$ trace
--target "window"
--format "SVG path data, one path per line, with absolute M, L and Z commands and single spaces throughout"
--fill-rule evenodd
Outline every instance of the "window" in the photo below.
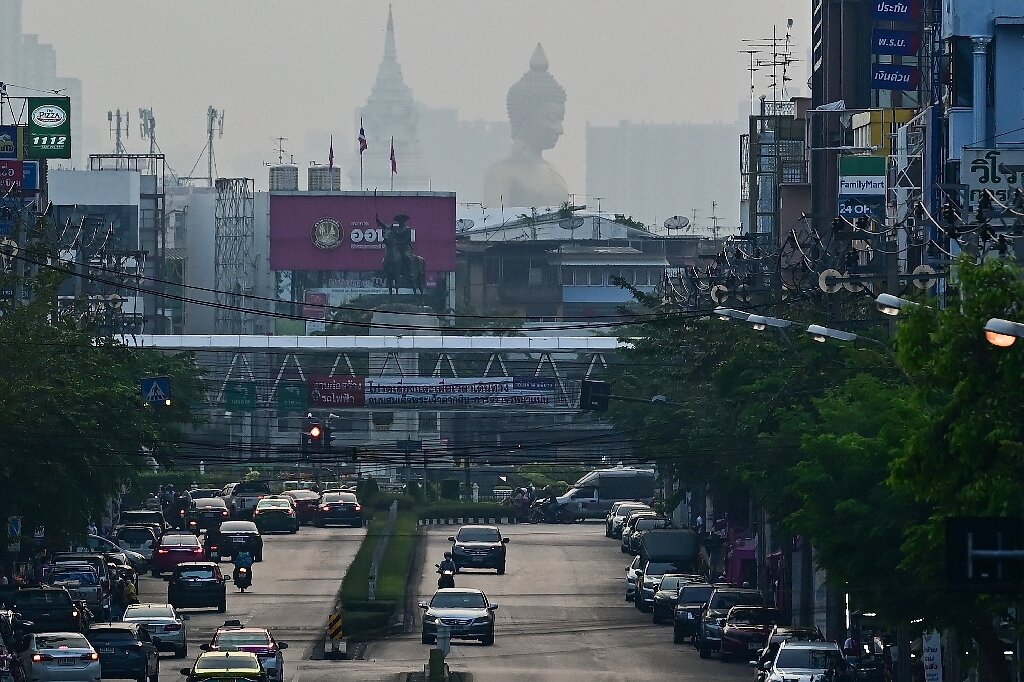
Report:
M 570 267 L 561 267 L 561 278 L 563 286 L 572 286 L 574 283 L 574 268 Z
M 419 427 L 419 431 L 428 432 L 438 432 L 438 413 L 434 412 L 420 412 L 418 417 Z
M 495 528 L 462 528 L 457 535 L 457 540 L 461 542 L 500 542 L 501 538 L 499 531 Z
M 484 608 L 486 604 L 482 593 L 471 592 L 439 593 L 435 594 L 430 603 L 431 608 Z

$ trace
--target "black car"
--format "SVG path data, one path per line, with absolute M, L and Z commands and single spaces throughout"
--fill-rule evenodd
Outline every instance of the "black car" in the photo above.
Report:
M 154 510 L 128 510 L 120 512 L 118 523 L 115 530 L 119 530 L 124 527 L 129 526 L 148 526 L 152 528 L 158 539 L 162 536 L 165 531 L 169 529 L 169 525 L 166 521 L 162 512 Z
M 679 589 L 690 580 L 687 576 L 676 574 L 664 575 L 655 592 L 652 610 L 654 624 L 660 624 L 666 621 L 672 621 Z
M 99 655 L 102 678 L 107 678 L 157 681 L 159 676 L 159 653 L 156 645 L 160 639 L 153 640 L 145 627 L 132 623 L 119 623 L 92 624 L 84 634 Z
M 216 498 L 193 498 L 193 505 L 187 512 L 188 529 L 196 532 L 213 528 L 230 519 L 230 513 L 224 501 L 218 497 Z
M 715 588 L 713 584 L 703 583 L 692 583 L 681 586 L 676 601 L 673 619 L 674 630 L 673 635 L 673 642 L 680 645 L 687 639 L 693 640 L 697 634 L 703 605 L 709 601 L 711 595 Z
M 460 528 L 456 536 L 451 536 L 447 539 L 453 543 L 452 554 L 456 572 L 464 568 L 495 568 L 500 576 L 506 571 L 506 545 L 510 540 L 501 536 L 499 529 L 495 526 L 467 525 Z
M 263 541 L 258 528 L 253 521 L 225 521 L 219 528 L 208 531 L 205 538 L 204 547 L 207 558 L 218 561 L 223 558 L 234 557 L 240 551 L 248 551 L 257 563 L 263 560 Z
M 174 567 L 168 583 L 168 603 L 177 609 L 184 608 L 193 608 L 216 607 L 222 614 L 226 609 L 226 577 L 222 574 L 218 563 L 210 562 L 183 562 Z
M 318 527 L 324 527 L 329 523 L 342 523 L 361 528 L 363 524 L 363 517 L 362 508 L 355 494 L 350 492 L 325 492 L 319 501 L 314 519 L 314 525 Z
M 30 588 L 18 590 L 12 597 L 11 610 L 16 612 L 22 619 L 32 622 L 31 630 L 35 632 L 81 632 L 88 618 L 83 610 L 84 604 L 75 602 L 66 588 L 43 588 Z
M 717 587 L 713 592 L 706 606 L 701 612 L 700 625 L 698 631 L 697 647 L 701 658 L 709 658 L 712 652 L 720 649 L 722 633 L 728 613 L 733 606 L 743 605 L 750 606 L 770 606 L 769 602 L 761 592 L 751 589 L 727 587 Z

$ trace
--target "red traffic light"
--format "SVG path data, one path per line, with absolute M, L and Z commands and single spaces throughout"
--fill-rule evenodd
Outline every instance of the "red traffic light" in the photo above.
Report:
M 320 426 L 311 426 L 309 433 L 310 437 L 314 439 L 320 438 L 322 432 Z

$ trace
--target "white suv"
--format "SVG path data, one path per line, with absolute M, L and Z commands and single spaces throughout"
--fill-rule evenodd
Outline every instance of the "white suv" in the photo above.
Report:
M 809 682 L 820 679 L 830 668 L 843 673 L 848 665 L 838 645 L 833 642 L 811 642 L 790 640 L 782 642 L 774 659 L 768 666 L 766 678 L 767 682 Z

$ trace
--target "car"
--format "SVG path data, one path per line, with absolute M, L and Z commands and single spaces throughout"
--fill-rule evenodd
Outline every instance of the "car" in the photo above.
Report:
M 187 632 L 186 622 L 190 616 L 179 614 L 172 604 L 147 603 L 131 604 L 126 608 L 122 621 L 126 623 L 132 623 L 144 626 L 154 638 L 154 643 L 159 651 L 172 651 L 176 658 L 183 658 L 188 655 Z
M 652 606 L 653 624 L 660 624 L 666 621 L 672 621 L 680 588 L 690 579 L 686 576 L 677 574 L 668 574 L 663 576 L 654 595 L 654 602 Z
M 81 632 L 61 631 L 27 634 L 19 644 L 19 658 L 27 680 L 35 682 L 65 681 L 82 682 L 98 682 L 101 678 L 101 668 L 99 654 L 85 636 Z
M 230 518 L 230 513 L 224 501 L 218 497 L 193 498 L 193 504 L 187 514 L 188 528 L 195 532 L 207 530 L 219 525 Z
M 68 562 L 54 565 L 44 565 L 43 570 L 43 576 L 44 584 L 55 587 L 61 587 L 67 589 L 71 595 L 73 600 L 83 601 L 91 609 L 95 609 L 95 613 L 102 614 L 104 601 L 109 609 L 110 594 L 104 594 L 99 575 L 94 567 L 87 563 L 72 563 Z
M 156 645 L 159 641 L 159 637 L 152 637 L 145 627 L 134 623 L 118 622 L 91 625 L 85 632 L 85 636 L 99 655 L 102 678 L 130 679 L 142 682 L 157 682 L 159 677 L 159 653 Z
M 222 488 L 196 488 L 188 490 L 194 500 L 216 498 L 219 499 L 222 492 Z
M 244 651 L 257 654 L 271 682 L 284 682 L 284 656 L 282 652 L 289 647 L 287 642 L 276 641 L 268 629 L 259 627 L 246 627 L 237 621 L 227 621 L 225 625 L 218 628 L 209 643 L 203 646 L 203 651 Z
M 120 547 L 117 543 L 107 538 L 91 534 L 86 537 L 85 542 L 74 543 L 72 551 L 80 553 L 102 553 L 106 555 L 116 555 L 121 562 L 130 564 L 137 571 L 143 571 L 147 564 L 148 559 L 140 553 Z
M 671 562 L 649 560 L 641 562 L 641 570 L 637 578 L 637 589 L 634 604 L 640 611 L 645 613 L 653 610 L 654 602 L 654 597 L 663 576 L 668 574 L 689 575 L 684 571 L 687 567 Z
M 319 501 L 314 521 L 314 525 L 318 527 L 325 527 L 328 523 L 335 522 L 344 523 L 354 527 L 361 527 L 363 523 L 362 507 L 354 493 L 338 491 L 328 491 L 323 493 Z
M 306 489 L 287 490 L 284 495 L 292 499 L 299 522 L 304 525 L 312 524 L 315 520 L 321 495 L 314 491 Z
M 69 591 L 62 587 L 21 588 L 10 598 L 10 609 L 32 624 L 31 629 L 36 632 L 56 632 L 60 631 L 79 632 L 84 628 L 87 618 L 82 608 L 85 603 L 76 603 Z
M 646 504 L 639 502 L 618 501 L 613 503 L 605 518 L 605 537 L 612 537 L 613 524 L 617 518 L 620 524 L 625 514 L 628 509 L 637 508 L 647 508 Z
M 640 518 L 654 518 L 658 516 L 653 510 L 645 509 L 635 509 L 630 511 L 618 532 L 620 543 L 620 551 L 627 554 L 629 550 L 629 538 L 633 531 L 633 529 Z
M 720 649 L 720 658 L 724 662 L 734 657 L 748 660 L 759 652 L 766 646 L 771 629 L 782 620 L 782 613 L 773 607 L 749 606 L 734 606 L 729 612 L 722 630 Z
M 640 554 L 640 541 L 644 532 L 656 529 L 668 529 L 672 527 L 671 519 L 661 516 L 656 516 L 644 515 L 636 517 L 628 537 L 624 533 L 623 540 L 625 547 L 623 551 L 630 554 Z
M 635 597 L 638 577 L 642 569 L 641 560 L 641 556 L 636 556 L 631 563 L 625 570 L 626 585 L 625 598 L 626 601 L 633 601 Z
M 464 568 L 494 568 L 499 576 L 506 572 L 506 545 L 510 542 L 510 538 L 503 538 L 497 526 L 471 525 L 461 526 L 456 536 L 449 536 L 448 541 L 453 543 L 452 552 L 452 559 L 457 573 Z
M 155 533 L 158 538 L 162 536 L 164 532 L 170 528 L 161 511 L 155 510 L 142 509 L 140 510 L 127 510 L 120 513 L 117 525 L 115 527 L 115 532 L 123 527 L 144 525 L 152 527 Z
M 119 528 L 114 534 L 114 541 L 119 547 L 140 554 L 147 562 L 151 560 L 157 544 L 157 535 L 152 526 L 133 525 Z
M 103 554 L 97 553 L 57 552 L 51 558 L 49 570 L 55 570 L 60 566 L 65 565 L 79 568 L 86 566 L 95 571 L 98 577 L 98 584 L 90 586 L 81 586 L 70 590 L 74 599 L 80 599 L 86 602 L 91 611 L 98 617 L 105 619 L 109 618 L 112 599 L 111 589 L 115 578 L 111 570 L 107 559 Z
M 436 641 L 438 624 L 448 625 L 452 639 L 476 639 L 485 645 L 493 645 L 494 639 L 495 611 L 499 605 L 489 603 L 485 593 L 476 589 L 452 588 L 438 589 L 429 602 L 420 602 L 419 607 L 424 610 L 422 622 L 422 643 L 431 645 Z
M 260 480 L 244 481 L 226 486 L 221 495 L 228 507 L 233 519 L 250 519 L 259 500 L 271 494 L 269 482 Z
M 180 674 L 187 677 L 187 682 L 202 682 L 206 680 L 216 680 L 220 682 L 226 680 L 252 682 L 270 682 L 267 674 L 256 654 L 243 651 L 217 651 L 215 652 L 205 652 L 199 656 L 190 668 L 183 668 L 179 670 Z
M 847 669 L 848 665 L 837 643 L 831 642 L 815 642 L 788 640 L 780 643 L 779 648 L 773 660 L 762 667 L 767 682 L 787 682 L 791 680 L 801 681 L 822 678 L 828 669 L 834 669 L 844 673 Z
M 820 629 L 816 626 L 786 626 L 776 625 L 772 629 L 767 639 L 767 645 L 759 652 L 755 660 L 751 662 L 755 670 L 755 682 L 765 682 L 767 675 L 767 669 L 776 656 L 780 644 L 787 640 L 821 642 L 826 640 Z
M 679 590 L 673 616 L 673 643 L 682 644 L 686 639 L 695 640 L 698 630 L 701 612 L 704 604 L 708 602 L 716 586 L 708 583 L 696 582 L 682 585 Z
M 277 497 L 267 497 L 259 500 L 253 513 L 253 519 L 261 533 L 284 531 L 292 534 L 297 533 L 300 526 L 291 498 L 282 496 Z
M 164 573 L 170 571 L 179 563 L 195 561 L 204 557 L 204 550 L 196 536 L 190 533 L 180 531 L 166 534 L 161 538 L 151 563 L 151 572 L 153 577 L 159 577 Z
M 640 511 L 647 511 L 654 513 L 649 506 L 643 503 L 633 502 L 626 502 L 617 507 L 614 515 L 610 517 L 609 537 L 617 539 L 621 539 L 623 526 L 633 512 Z
M 183 562 L 175 566 L 168 580 L 167 595 L 167 602 L 177 609 L 186 608 L 215 608 L 222 614 L 226 609 L 226 586 L 227 578 L 221 572 L 219 563 L 204 561 L 193 561 Z
M 261 562 L 263 558 L 263 541 L 257 526 L 253 521 L 226 521 L 217 529 L 212 529 L 206 533 L 204 544 L 207 559 L 218 561 L 224 558 L 233 557 L 240 551 L 248 551 L 253 557 L 256 562 Z
M 701 614 L 697 638 L 697 648 L 701 658 L 707 658 L 720 647 L 722 632 L 728 614 L 731 608 L 738 605 L 757 606 L 770 606 L 766 598 L 760 591 L 752 589 L 728 587 L 716 587 Z

